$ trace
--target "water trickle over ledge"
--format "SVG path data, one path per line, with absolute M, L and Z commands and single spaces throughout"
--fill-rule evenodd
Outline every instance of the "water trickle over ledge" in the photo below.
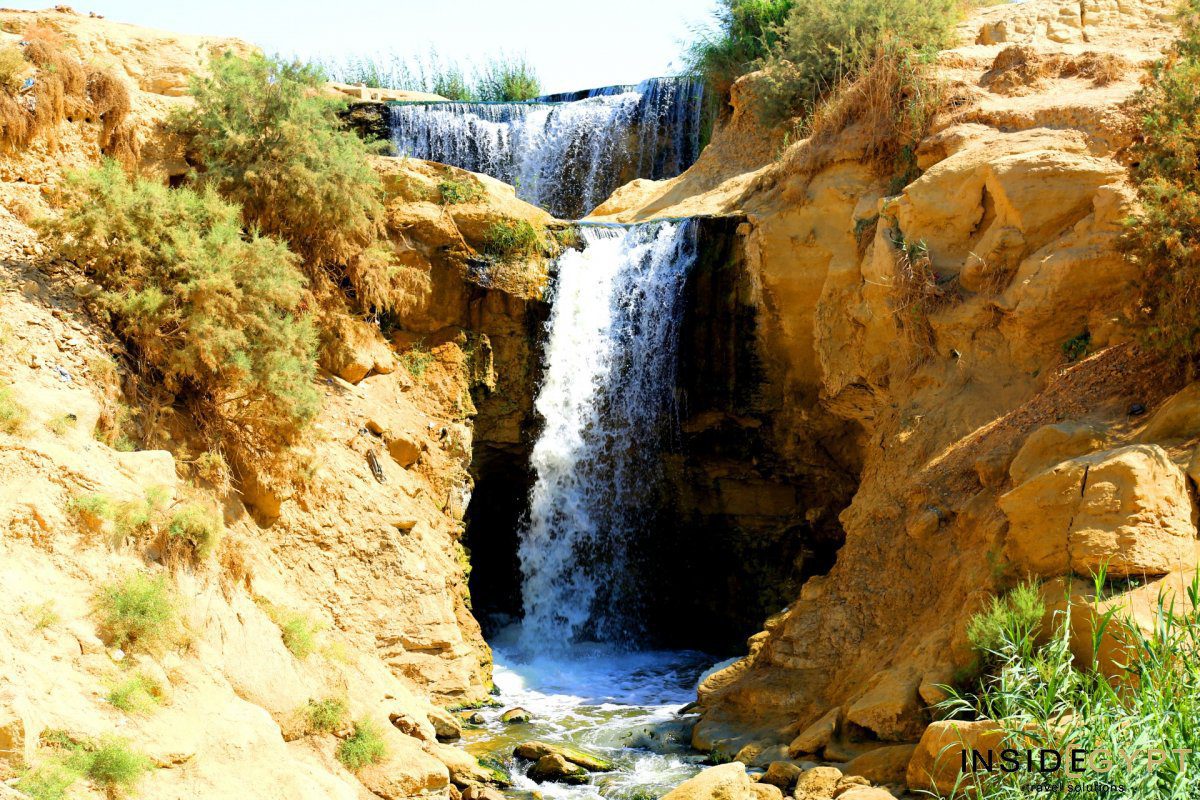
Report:
M 388 112 L 389 137 L 400 155 L 438 162 L 489 175 L 515 186 L 519 197 L 544 208 L 560 218 L 577 219 L 586 215 L 620 186 L 636 178 L 663 179 L 678 176 L 697 160 L 701 147 L 703 82 L 693 77 L 652 78 L 635 86 L 620 86 L 554 95 L 523 103 L 477 103 L 447 102 L 394 104 Z

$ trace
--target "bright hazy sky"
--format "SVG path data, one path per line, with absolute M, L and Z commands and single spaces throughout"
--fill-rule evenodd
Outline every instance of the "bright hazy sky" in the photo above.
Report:
M 545 93 L 632 82 L 676 71 L 681 42 L 688 37 L 689 26 L 707 21 L 716 0 L 424 0 L 153 0 L 64 0 L 82 14 L 93 11 L 113 20 L 188 33 L 228 35 L 244 38 L 269 52 L 307 57 L 338 56 L 353 53 L 427 53 L 432 44 L 444 56 L 465 63 L 502 49 L 524 55 L 538 68 Z M 10 7 L 37 9 L 53 6 L 53 0 L 29 3 L 6 1 Z

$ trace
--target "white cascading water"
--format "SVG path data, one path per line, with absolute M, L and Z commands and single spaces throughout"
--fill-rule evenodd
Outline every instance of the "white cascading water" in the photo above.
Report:
M 663 179 L 678 175 L 697 159 L 700 147 L 702 83 L 694 78 L 658 78 L 630 87 L 615 87 L 568 95 L 578 100 L 518 103 L 418 103 L 394 105 L 390 111 L 391 138 L 399 154 L 451 165 L 493 176 L 516 187 L 518 196 L 562 218 L 582 218 L 621 185 L 635 178 Z
M 521 533 L 524 618 L 490 639 L 495 657 L 494 681 L 502 706 L 482 712 L 493 752 L 514 768 L 515 789 L 555 800 L 637 800 L 661 794 L 700 771 L 702 759 L 690 748 L 690 722 L 676 713 L 695 696 L 696 678 L 712 659 L 698 652 L 645 650 L 637 647 L 636 587 L 629 582 L 629 547 L 637 536 L 654 534 L 644 493 L 654 485 L 661 452 L 676 434 L 676 363 L 685 284 L 697 257 L 697 225 L 687 220 L 630 226 L 582 226 L 583 251 L 570 250 L 559 258 L 544 353 L 544 376 L 535 404 L 545 423 L 531 457 L 535 473 L 528 524 Z M 510 755 L 513 743 L 530 739 L 570 744 L 613 760 L 614 770 L 594 775 L 587 784 L 534 783 Z M 517 730 L 501 721 L 501 708 L 527 708 L 533 720 Z
M 531 491 L 529 524 L 522 532 L 519 554 L 523 575 L 524 635 L 540 648 L 587 639 L 620 643 L 637 637 L 638 587 L 632 584 L 628 547 L 647 523 L 648 492 L 655 488 L 660 454 L 676 431 L 675 388 L 678 334 L 685 280 L 697 256 L 695 223 L 689 220 L 622 227 L 583 226 L 584 250 L 570 250 L 559 259 L 544 356 L 545 372 L 535 405 L 545 424 L 531 455 L 536 480 Z

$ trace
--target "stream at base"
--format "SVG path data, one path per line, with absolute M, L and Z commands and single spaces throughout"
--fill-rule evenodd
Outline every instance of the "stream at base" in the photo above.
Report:
M 485 722 L 479 726 L 463 726 L 464 747 L 475 756 L 490 756 L 506 763 L 515 780 L 509 795 L 536 791 L 546 798 L 643 800 L 658 797 L 704 768 L 704 757 L 690 748 L 690 732 L 696 716 L 678 716 L 678 710 L 695 699 L 696 681 L 713 663 L 713 657 L 694 651 L 621 651 L 607 644 L 577 644 L 568 649 L 530 656 L 520 648 L 518 630 L 514 627 L 501 632 L 492 643 L 495 659 L 494 680 L 500 706 L 480 710 Z M 512 758 L 515 745 L 533 740 L 573 746 L 613 761 L 614 771 L 593 774 L 588 785 L 572 786 L 548 782 L 539 784 L 524 776 L 529 763 Z M 499 719 L 504 710 L 520 706 L 533 715 L 529 724 L 506 724 Z

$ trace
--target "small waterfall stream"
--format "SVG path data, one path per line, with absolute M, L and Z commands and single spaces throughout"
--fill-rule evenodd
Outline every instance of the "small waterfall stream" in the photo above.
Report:
M 469 732 L 471 752 L 505 759 L 513 766 L 516 788 L 559 800 L 634 800 L 658 795 L 699 771 L 701 759 L 690 747 L 690 725 L 675 713 L 693 698 L 697 678 L 714 659 L 698 652 L 639 649 L 639 587 L 633 562 L 638 537 L 654 535 L 652 509 L 661 474 L 660 455 L 677 436 L 676 368 L 685 283 L 697 259 L 698 224 L 690 220 L 623 226 L 582 226 L 583 250 L 569 250 L 558 260 L 544 350 L 544 378 L 535 405 L 546 423 L 531 456 L 536 478 L 530 497 L 529 522 L 521 533 L 524 618 L 492 639 L 501 709 L 521 705 L 533 714 L 532 723 L 507 727 L 499 721 L 500 709 L 487 710 L 483 727 Z M 531 782 L 511 757 L 514 744 L 532 739 L 580 746 L 611 759 L 617 767 L 580 786 Z
M 702 83 L 692 77 L 651 79 L 635 86 L 622 86 L 558 95 L 523 103 L 410 103 L 393 105 L 390 110 L 391 138 L 399 154 L 452 165 L 492 176 L 515 186 L 519 197 L 544 208 L 560 218 L 581 219 L 621 185 L 636 178 L 664 179 L 679 175 L 698 158 L 700 146 Z

